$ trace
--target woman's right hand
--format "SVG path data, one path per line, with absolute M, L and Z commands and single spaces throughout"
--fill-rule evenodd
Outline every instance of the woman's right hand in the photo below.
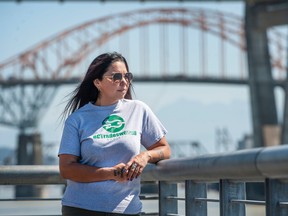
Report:
M 127 170 L 125 168 L 126 164 L 122 163 L 115 165 L 112 169 L 114 177 L 114 180 L 119 182 L 123 182 L 128 181 L 127 176 Z

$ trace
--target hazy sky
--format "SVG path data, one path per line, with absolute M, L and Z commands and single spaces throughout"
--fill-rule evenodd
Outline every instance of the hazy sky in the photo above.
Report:
M 242 138 L 244 134 L 251 133 L 251 127 L 249 97 L 248 87 L 242 86 L 212 85 L 204 84 L 152 84 L 134 83 L 136 98 L 144 101 L 151 107 L 169 131 L 167 138 L 172 141 L 175 140 L 184 140 L 198 141 L 204 145 L 209 152 L 215 152 L 215 132 L 217 128 L 227 128 L 231 137 L 232 143 L 235 144 Z M 150 3 L 129 3 L 125 2 L 119 3 L 76 2 L 72 3 L 38 3 L 24 2 L 19 4 L 13 3 L 0 3 L 0 62 L 29 48 L 47 38 L 66 29 L 90 20 L 111 14 L 145 8 L 174 7 L 194 7 L 215 9 L 228 12 L 232 12 L 239 15 L 243 15 L 243 6 L 241 2 L 233 3 L 219 2 L 211 3 Z M 44 143 L 58 143 L 61 136 L 62 128 L 61 123 L 58 118 L 63 109 L 63 104 L 61 102 L 68 93 L 73 90 L 74 86 L 65 86 L 58 91 L 57 95 L 51 104 L 47 112 L 41 120 L 40 125 L 38 130 L 42 133 Z M 16 142 L 17 130 L 0 126 L 0 146 L 7 146 L 16 147 Z

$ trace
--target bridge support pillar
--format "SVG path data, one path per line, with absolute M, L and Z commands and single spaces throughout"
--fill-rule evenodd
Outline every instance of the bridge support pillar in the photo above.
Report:
M 38 132 L 33 134 L 20 134 L 18 138 L 18 151 L 17 153 L 18 165 L 42 165 L 42 153 L 41 136 Z M 41 196 L 41 191 L 42 191 L 40 186 L 26 185 L 19 185 L 17 186 L 16 187 L 16 197 L 37 197 Z
M 250 90 L 252 115 L 254 139 L 254 147 L 260 147 L 280 144 L 280 134 L 277 116 L 276 106 L 274 92 L 274 88 L 268 43 L 267 30 L 267 26 L 263 26 L 261 22 L 262 16 L 264 13 L 266 18 L 265 22 L 270 19 L 270 15 L 267 11 L 266 5 L 256 4 L 250 5 L 247 3 L 246 7 L 245 26 L 249 75 L 249 86 Z

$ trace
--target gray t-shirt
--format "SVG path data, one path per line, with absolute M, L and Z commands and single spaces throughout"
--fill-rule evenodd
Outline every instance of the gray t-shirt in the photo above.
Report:
M 70 154 L 80 157 L 80 163 L 98 167 L 112 167 L 119 163 L 126 163 L 134 156 L 140 153 L 140 149 L 141 145 L 147 148 L 159 141 L 167 132 L 156 116 L 146 104 L 137 100 L 129 100 L 123 99 L 110 106 L 96 106 L 90 103 L 82 107 L 70 115 L 65 122 L 62 138 L 59 151 L 59 154 Z M 129 214 L 136 214 L 141 212 L 142 206 L 139 196 L 140 190 L 140 177 L 132 181 L 124 182 L 117 182 L 112 180 L 89 183 L 81 183 L 70 180 L 67 180 L 67 186 L 62 201 L 62 205 L 82 208 L 90 210 L 108 212 L 113 212 Z

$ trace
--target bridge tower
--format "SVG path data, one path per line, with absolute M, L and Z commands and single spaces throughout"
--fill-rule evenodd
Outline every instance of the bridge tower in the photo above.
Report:
M 282 127 L 278 121 L 275 98 L 271 63 L 270 58 L 269 45 L 267 33 L 269 27 L 288 23 L 288 4 L 283 2 L 272 4 L 260 3 L 248 2 L 246 4 L 245 25 L 246 43 L 248 60 L 249 82 L 252 114 L 253 132 L 253 137 L 254 147 L 259 147 L 283 144 L 288 142 L 288 137 L 287 118 L 288 102 L 287 98 L 288 89 L 286 84 L 286 94 Z M 246 185 L 247 195 L 248 199 L 263 199 L 264 195 L 264 185 L 260 183 L 249 183 Z
M 24 133 L 20 133 L 18 137 L 17 159 L 19 165 L 42 165 L 43 158 L 42 157 L 42 144 L 41 137 L 40 133 L 34 133 L 28 134 Z M 41 194 L 41 187 L 34 186 L 30 185 L 26 186 L 18 185 L 16 187 L 16 197 L 39 197 Z
M 281 143 L 288 143 L 288 136 L 287 117 L 284 116 L 283 124 L 282 128 L 278 121 L 274 93 L 274 89 L 268 41 L 267 31 L 269 27 L 286 24 L 288 23 L 288 3 L 282 2 L 273 4 L 259 3 L 254 3 L 248 1 L 246 5 L 245 26 L 246 41 L 248 60 L 249 80 L 249 84 L 251 101 L 252 117 L 254 137 L 254 147 L 259 147 L 271 145 L 278 145 Z M 286 89 L 286 104 L 284 109 L 286 113 L 288 108 L 287 101 L 287 86 Z M 281 128 L 283 136 L 281 141 Z
M 55 94 L 56 89 L 55 85 L 49 86 L 40 83 L 30 84 L 23 84 L 20 82 L 13 82 L 13 79 L 10 79 L 10 82 L 6 82 L 0 86 L 1 95 L 0 96 L 0 104 L 1 102 L 0 111 L 1 114 L 0 119 L 0 123 L 12 127 L 17 128 L 19 131 L 17 143 L 17 165 L 43 165 L 42 148 L 42 143 L 41 134 L 37 130 L 39 120 L 49 105 Z M 41 187 L 33 186 L 20 185 L 16 187 L 16 197 L 37 197 L 41 196 Z

